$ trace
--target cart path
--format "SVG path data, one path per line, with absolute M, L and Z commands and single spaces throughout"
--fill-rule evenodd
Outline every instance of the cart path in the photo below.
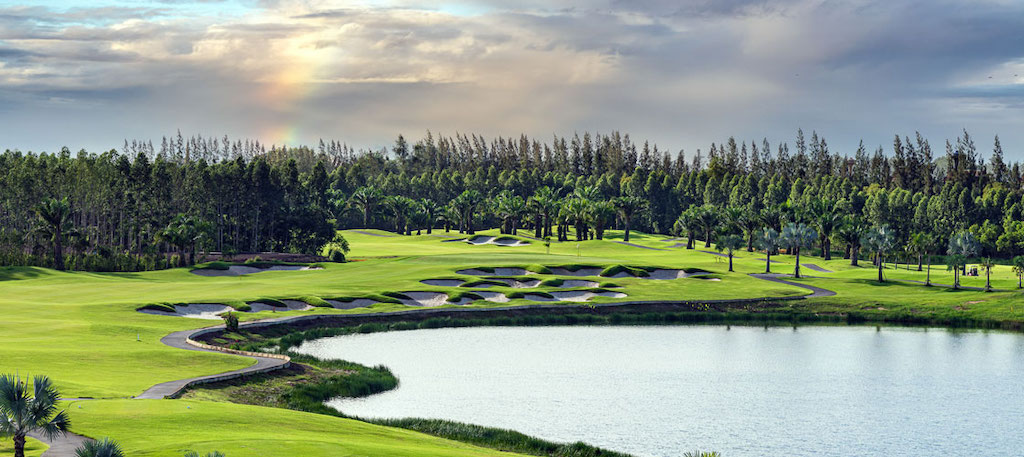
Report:
M 381 313 L 354 314 L 347 317 L 377 318 L 383 316 L 419 315 L 435 313 L 501 311 L 527 307 L 534 309 L 563 309 L 569 306 L 574 306 L 582 309 L 593 307 L 611 308 L 660 303 L 705 303 L 710 304 L 731 303 L 747 301 L 752 302 L 779 300 L 795 300 L 807 298 L 834 296 L 835 292 L 827 289 L 784 280 L 789 275 L 773 274 L 749 274 L 756 278 L 806 289 L 812 291 L 809 295 L 778 297 L 763 297 L 759 298 L 660 302 L 656 301 L 640 301 L 601 303 L 593 303 L 582 305 L 539 305 L 513 306 L 493 308 L 433 308 Z M 289 360 L 279 358 L 234 354 L 256 361 L 253 365 L 244 368 L 223 373 L 182 379 L 160 383 L 149 388 L 133 399 L 155 399 L 174 398 L 182 393 L 189 386 L 210 382 L 214 382 L 277 370 L 289 366 Z M 52 440 L 47 440 L 40 435 L 30 434 L 30 436 L 47 444 L 49 448 L 41 456 L 46 457 L 75 457 L 75 449 L 91 439 L 74 433 L 69 433 Z M 162 338 L 160 343 L 179 349 L 192 351 L 226 353 L 217 350 L 195 346 L 188 342 L 191 337 L 208 332 L 223 329 L 223 325 L 175 332 Z M 284 324 L 308 320 L 314 320 L 320 317 L 334 315 L 304 315 L 267 319 L 242 323 L 241 327 L 255 327 Z M 88 401 L 91 399 L 63 399 L 74 401 Z M 637 246 L 649 249 L 658 249 L 642 246 Z

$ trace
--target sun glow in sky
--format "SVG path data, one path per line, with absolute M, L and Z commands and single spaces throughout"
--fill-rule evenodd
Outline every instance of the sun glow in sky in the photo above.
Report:
M 797 128 L 819 131 L 838 152 L 851 153 L 862 137 L 869 146 L 890 144 L 893 134 L 910 135 L 919 130 L 936 145 L 968 128 L 984 151 L 998 133 L 1009 156 L 1024 160 L 1024 3 L 993 0 L 845 0 L 523 1 L 468 0 L 439 3 L 404 0 L 333 1 L 325 0 L 101 0 L 91 1 L 0 2 L 0 147 L 51 151 L 63 146 L 105 151 L 127 138 L 155 138 L 181 129 L 182 133 L 257 138 L 268 144 L 314 144 L 319 138 L 343 140 L 357 147 L 381 147 L 401 133 L 414 138 L 426 132 L 549 136 L 616 129 L 656 142 L 664 149 L 694 151 L 734 135 L 741 139 L 792 140 Z

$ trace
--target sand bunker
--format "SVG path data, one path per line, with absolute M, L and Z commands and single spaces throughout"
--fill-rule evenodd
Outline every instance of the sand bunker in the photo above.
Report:
M 265 268 L 259 268 L 243 265 L 232 265 L 227 270 L 209 269 L 199 269 L 191 270 L 191 273 L 201 276 L 211 277 L 234 276 L 238 276 L 270 271 L 288 271 L 311 270 L 317 270 L 321 267 L 315 267 L 296 265 L 276 265 Z
M 494 269 L 493 273 L 475 268 L 465 269 L 456 271 L 457 274 L 480 276 L 490 275 L 507 276 L 521 276 L 526 275 L 530 272 L 522 268 L 514 267 L 499 267 Z
M 575 271 L 560 267 L 551 268 L 551 273 L 555 275 L 570 276 L 599 276 L 603 269 L 599 268 L 581 268 Z
M 250 302 L 248 303 L 251 309 L 249 312 L 254 312 L 271 311 L 275 312 L 292 311 L 303 311 L 313 309 L 313 307 L 307 303 L 297 300 L 282 300 L 280 301 L 286 305 L 284 307 L 276 306 L 270 304 L 259 302 Z
M 427 279 L 425 280 L 421 280 L 420 282 L 426 285 L 444 287 L 457 287 L 464 283 L 464 281 L 456 279 Z
M 564 280 L 562 284 L 556 287 L 563 288 L 573 288 L 588 287 L 590 288 L 599 286 L 598 282 L 586 280 Z
M 378 303 L 377 301 L 370 299 L 362 298 L 358 298 L 350 301 L 332 300 L 324 300 L 337 309 L 351 309 L 368 307 Z
M 530 243 L 521 240 L 508 238 L 501 239 L 491 236 L 484 236 L 475 236 L 466 240 L 467 243 L 474 245 L 484 245 L 486 244 L 502 246 L 525 246 Z
M 509 298 L 505 294 L 494 292 L 481 291 L 479 292 L 473 292 L 478 295 L 483 299 L 491 302 L 502 303 L 508 302 Z
M 401 302 L 409 306 L 432 307 L 442 306 L 448 304 L 448 295 L 443 293 L 433 292 L 400 292 L 409 299 L 400 299 Z
M 175 312 L 173 313 L 155 310 L 140 310 L 139 312 L 156 315 L 176 316 L 200 319 L 215 320 L 221 320 L 221 314 L 234 310 L 231 307 L 219 304 L 190 304 L 186 305 L 174 305 Z
M 493 278 L 488 280 L 494 281 L 501 282 L 505 284 L 510 287 L 517 288 L 534 288 L 538 286 L 542 281 L 535 279 L 526 279 L 524 280 L 508 278 Z
M 557 301 L 580 302 L 586 302 L 596 297 L 624 298 L 628 295 L 620 292 L 603 291 L 599 292 L 583 291 L 554 291 L 549 293 L 550 297 L 539 294 L 525 294 L 523 298 L 530 301 L 547 302 Z

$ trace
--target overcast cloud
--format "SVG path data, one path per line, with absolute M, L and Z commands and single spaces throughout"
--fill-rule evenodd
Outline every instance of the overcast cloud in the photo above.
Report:
M 181 128 L 182 133 L 257 138 L 267 143 L 314 143 L 320 138 L 340 139 L 360 148 L 388 145 L 399 132 L 414 138 L 425 132 L 552 136 L 587 130 L 606 132 L 615 129 L 657 142 L 662 148 L 694 150 L 733 135 L 741 139 L 791 140 L 798 126 L 824 135 L 833 149 L 850 154 L 861 137 L 870 145 L 890 145 L 892 135 L 920 131 L 937 145 L 967 127 L 987 152 L 993 135 L 999 134 L 1010 158 L 1024 159 L 1024 2 L 1005 0 L 858 0 L 518 1 L 477 0 L 446 3 L 388 0 L 349 2 L 308 0 L 196 1 L 98 0 L 90 3 L 64 1 L 0 4 L 0 148 L 53 151 L 61 146 L 98 150 L 118 147 L 124 138 L 156 138 Z

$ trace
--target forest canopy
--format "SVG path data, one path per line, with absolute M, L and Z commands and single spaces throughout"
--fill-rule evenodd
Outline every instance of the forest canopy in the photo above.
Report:
M 921 134 L 893 138 L 891 147 L 868 150 L 863 143 L 851 154 L 832 152 L 824 137 L 798 131 L 794 143 L 730 139 L 690 153 L 666 151 L 618 132 L 554 137 L 546 141 L 525 136 L 490 139 L 475 135 L 435 136 L 430 133 L 411 144 L 401 135 L 389 150 L 355 150 L 338 141 L 320 142 L 315 146 L 269 146 L 250 140 L 174 135 L 159 142 L 127 140 L 119 151 L 27 153 L 8 150 L 0 156 L 0 263 L 108 271 L 155 269 L 194 262 L 198 252 L 285 252 L 320 254 L 338 229 L 369 227 L 407 233 L 441 227 L 470 233 L 480 227 L 500 227 L 505 234 L 524 228 L 536 237 L 601 238 L 607 228 L 625 228 L 657 233 L 689 234 L 709 242 L 721 235 L 742 235 L 750 249 L 765 227 L 781 231 L 789 221 L 814 227 L 823 256 L 837 248 L 848 257 L 870 227 L 886 227 L 902 247 L 918 236 L 929 236 L 935 254 L 955 233 L 968 232 L 980 242 L 980 255 L 1008 257 L 1024 253 L 1022 172 L 1019 162 L 1007 163 L 997 136 L 988 155 L 981 153 L 968 131 L 945 143 L 938 154 Z

